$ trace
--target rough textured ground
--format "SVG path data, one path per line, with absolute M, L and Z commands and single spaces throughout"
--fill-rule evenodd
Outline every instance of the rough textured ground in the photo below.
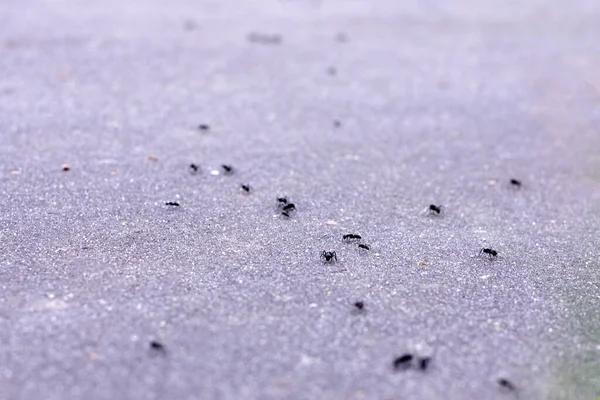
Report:
M 600 4 L 595 1 L 292 1 L 130 1 L 22 0 L 0 4 L 0 400 L 41 399 L 593 399 L 600 395 L 600 206 Z M 433 357 L 428 371 L 392 371 L 392 359 L 406 352 Z M 275 197 L 285 194 L 299 210 L 288 221 L 277 213 Z M 355 245 L 340 242 L 344 233 L 360 233 L 372 249 L 361 254 Z M 324 249 L 336 250 L 340 262 L 326 266 L 318 256 Z M 442 216 L 429 216 L 423 210 L 431 203 L 444 205 Z M 233 176 L 213 175 L 223 162 L 236 168 Z M 477 253 L 484 246 L 500 251 L 492 262 Z M 501 376 L 514 382 L 515 393 L 497 387 Z M 351 304 L 363 299 L 366 313 L 355 316 Z M 165 344 L 165 354 L 148 349 L 151 339 Z M 520 191 L 509 187 L 510 177 L 524 182 Z M 201 165 L 196 176 L 187 171 L 192 161 Z M 250 182 L 252 193 L 242 194 L 239 184 Z M 180 208 L 166 208 L 166 201 L 179 201 Z M 198 131 L 200 123 L 210 124 L 210 131 Z

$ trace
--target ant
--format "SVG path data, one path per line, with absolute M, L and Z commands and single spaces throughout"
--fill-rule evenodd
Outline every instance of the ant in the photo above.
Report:
M 233 174 L 233 167 L 230 165 L 226 165 L 224 164 L 221 166 L 224 171 L 224 172 L 226 175 L 230 175 Z
M 365 305 L 363 301 L 356 301 L 353 305 L 354 307 L 352 311 L 352 314 L 355 315 L 359 315 L 365 313 Z
M 181 205 L 177 202 L 166 202 L 165 205 L 168 206 L 174 206 L 178 207 Z
M 337 256 L 335 251 L 326 251 L 324 250 L 321 254 L 321 258 L 324 258 L 326 263 L 327 262 L 330 263 L 334 261 L 334 259 L 337 263 Z
M 165 350 L 164 345 L 157 341 L 151 341 L 149 345 L 151 349 L 156 351 L 159 352 L 164 352 Z
M 496 382 L 502 387 L 512 391 L 516 390 L 516 386 L 513 383 L 506 379 L 502 378 L 501 378 Z
M 370 250 L 370 247 L 368 245 L 364 244 L 360 244 L 357 246 L 361 249 L 366 250 Z
M 209 125 L 205 124 L 200 124 L 198 127 L 198 129 L 204 131 L 208 131 L 210 129 Z
M 281 207 L 284 205 L 285 205 L 289 202 L 288 201 L 287 197 L 283 196 L 284 197 L 279 197 L 277 198 L 278 206 Z
M 428 209 L 430 214 L 432 214 L 437 213 L 438 215 L 441 214 L 442 209 L 442 205 L 438 206 L 431 204 Z
M 293 203 L 289 203 L 282 208 L 282 210 L 287 212 L 296 211 L 296 208 L 294 204 Z
M 195 174 L 198 172 L 199 168 L 196 164 L 192 163 L 191 165 L 190 163 L 189 170 L 190 168 L 190 173 Z
M 511 184 L 513 188 L 520 189 L 522 185 L 522 182 L 520 180 L 514 179 L 510 179 L 510 184 Z
M 479 253 L 479 254 L 484 253 L 489 255 L 489 259 L 492 260 L 492 257 L 497 257 L 498 253 L 497 251 L 489 248 L 482 248 Z
M 409 368 L 411 363 L 413 359 L 413 355 L 411 354 L 405 354 L 401 356 L 396 358 L 395 358 L 393 362 L 393 366 L 395 370 L 405 370 Z
M 241 189 L 245 191 L 247 193 L 251 192 L 250 191 L 250 185 L 248 184 L 242 184 L 241 187 Z
M 291 217 L 289 213 L 285 211 L 284 211 L 280 214 L 283 215 L 285 217 L 289 218 Z
M 358 240 L 362 238 L 360 235 L 356 234 L 347 234 L 343 235 L 343 241 L 349 241 Z

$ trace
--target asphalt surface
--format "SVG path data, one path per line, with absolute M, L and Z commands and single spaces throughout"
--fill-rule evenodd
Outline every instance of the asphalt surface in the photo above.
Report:
M 600 3 L 593 1 L 299 1 L 124 1 L 27 0 L 0 4 L 0 399 L 550 399 L 596 399 L 600 394 L 600 43 Z M 393 370 L 394 358 L 406 353 L 432 358 L 427 370 Z M 298 209 L 285 219 L 277 209 L 275 198 L 286 194 Z M 370 251 L 340 240 L 347 233 L 360 234 Z M 338 261 L 327 265 L 319 256 L 323 250 L 335 250 Z M 478 253 L 485 246 L 499 251 L 494 260 Z M 441 215 L 428 215 L 429 204 L 443 205 Z M 498 379 L 508 379 L 515 389 L 499 387 Z M 223 163 L 233 165 L 233 174 L 223 174 Z M 522 188 L 510 187 L 510 178 L 520 179 Z M 361 313 L 352 306 L 358 300 L 366 305 Z M 158 341 L 164 348 L 150 349 L 150 341 Z

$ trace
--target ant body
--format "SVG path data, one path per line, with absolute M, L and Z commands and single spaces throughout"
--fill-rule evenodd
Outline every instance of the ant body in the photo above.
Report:
M 363 314 L 366 312 L 365 307 L 365 305 L 363 301 L 356 301 L 353 305 L 354 307 L 352 311 L 353 316 L 354 315 L 358 315 Z
M 434 214 L 437 213 L 438 215 L 441 214 L 442 208 L 442 206 L 437 206 L 433 204 L 431 204 L 428 208 L 430 214 Z
M 224 171 L 224 174 L 229 175 L 233 174 L 233 167 L 230 165 L 226 165 L 224 164 L 221 166 Z
M 289 203 L 284 206 L 283 206 L 282 210 L 287 212 L 296 211 L 296 208 L 294 204 L 293 203 Z
M 405 370 L 409 368 L 411 364 L 413 359 L 413 355 L 411 354 L 405 354 L 401 356 L 396 358 L 395 358 L 393 362 L 393 366 L 395 370 Z
M 511 184 L 513 188 L 520 189 L 522 186 L 522 182 L 520 180 L 514 179 L 510 179 L 510 184 Z
M 516 388 L 514 384 L 508 380 L 503 378 L 501 378 L 497 381 L 500 386 L 504 388 L 512 391 L 516 390 Z
M 431 357 L 423 357 L 416 359 L 412 354 L 408 353 L 398 357 L 394 360 L 393 365 L 395 370 L 406 370 L 413 365 L 413 361 L 417 362 L 416 368 L 424 372 L 428 367 L 431 361 Z
M 159 352 L 164 352 L 165 350 L 164 345 L 157 341 L 151 341 L 149 345 L 152 350 Z
M 483 248 L 480 250 L 480 254 L 483 253 L 487 254 L 489 255 L 489 259 L 492 260 L 492 257 L 497 257 L 498 253 L 497 251 L 490 248 Z
M 181 205 L 177 202 L 166 202 L 165 205 L 168 206 L 174 206 L 178 207 Z
M 321 258 L 323 258 L 327 263 L 331 263 L 335 261 L 337 262 L 337 256 L 335 251 L 326 251 L 324 250 L 321 254 Z
M 343 241 L 349 241 L 358 240 L 362 238 L 360 235 L 356 234 L 347 234 L 343 235 Z
M 249 184 L 242 184 L 241 187 L 241 189 L 245 191 L 247 193 L 249 193 L 251 189 Z

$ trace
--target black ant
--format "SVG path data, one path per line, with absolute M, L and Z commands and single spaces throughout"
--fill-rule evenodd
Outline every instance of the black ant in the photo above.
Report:
M 321 258 L 324 258 L 326 263 L 327 262 L 330 263 L 334 261 L 334 260 L 337 261 L 337 256 L 335 251 L 326 251 L 324 250 L 321 254 Z
M 357 301 L 353 304 L 354 306 L 352 313 L 354 315 L 358 315 L 362 314 L 366 311 L 365 309 L 365 305 L 363 301 Z
M 245 191 L 247 193 L 249 193 L 251 189 L 249 184 L 242 184 L 241 187 L 241 189 Z
M 165 205 L 168 206 L 174 206 L 178 207 L 181 205 L 177 202 L 166 202 Z
M 431 360 L 431 358 L 429 357 L 424 357 L 419 359 L 419 369 L 423 371 L 427 369 Z
M 291 213 L 296 211 L 296 206 L 292 203 L 290 203 L 286 196 L 277 198 L 277 207 L 282 210 L 282 215 L 289 218 L 291 214 Z
M 396 358 L 395 358 L 393 362 L 393 366 L 395 370 L 405 370 L 409 368 L 411 364 L 413 359 L 413 355 L 411 354 L 405 354 L 401 356 Z
M 200 124 L 198 127 L 198 129 L 204 131 L 208 131 L 210 129 L 209 125 L 205 124 Z
M 358 240 L 362 238 L 360 235 L 356 234 L 347 234 L 343 235 L 343 241 L 349 241 Z
M 496 382 L 502 387 L 512 391 L 516 390 L 516 386 L 513 383 L 506 379 L 502 378 L 501 378 Z
M 222 166 L 221 166 L 224 171 L 224 172 L 226 175 L 230 175 L 233 174 L 233 168 L 232 166 L 223 164 Z
M 164 352 L 165 350 L 164 345 L 157 341 L 151 341 L 149 345 L 151 349 L 156 351 L 159 352 Z
M 195 174 L 198 172 L 199 168 L 196 164 L 192 163 L 191 165 L 190 163 L 189 170 L 190 168 L 190 173 Z
M 438 206 L 431 204 L 428 209 L 430 214 L 435 214 L 433 213 L 441 214 L 442 209 L 442 205 Z
M 498 253 L 497 251 L 489 248 L 482 248 L 479 254 L 484 253 L 489 255 L 490 260 L 492 260 L 492 257 L 497 257 Z
M 360 244 L 357 246 L 361 249 L 366 250 L 370 250 L 370 247 L 368 245 L 364 244 Z
M 287 212 L 296 211 L 296 208 L 294 204 L 292 203 L 287 203 L 282 209 Z
M 522 185 L 522 182 L 516 179 L 510 179 L 510 184 L 515 188 L 520 189 Z

